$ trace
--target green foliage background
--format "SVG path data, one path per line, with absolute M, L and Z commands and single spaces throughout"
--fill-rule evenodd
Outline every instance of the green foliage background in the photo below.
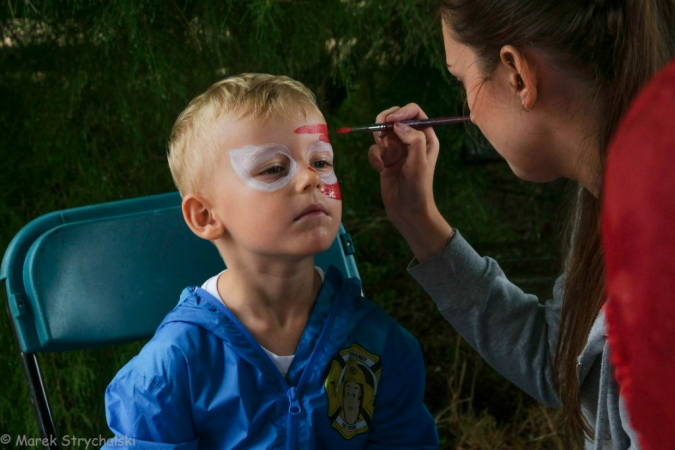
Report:
M 53 210 L 174 191 L 165 156 L 167 138 L 174 119 L 192 98 L 222 77 L 243 72 L 262 72 L 290 75 L 314 90 L 330 128 L 372 122 L 378 112 L 390 106 L 416 101 L 433 117 L 460 112 L 462 97 L 445 72 L 439 17 L 436 0 L 285 0 L 123 0 L 112 2 L 89 0 L 52 1 L 6 0 L 0 9 L 0 249 L 6 248 L 13 235 L 31 219 Z M 558 448 L 557 412 L 544 409 L 492 371 L 444 322 L 429 299 L 404 272 L 411 252 L 386 220 L 379 194 L 379 179 L 367 164 L 368 136 L 332 136 L 343 197 L 344 223 L 354 238 L 366 294 L 385 308 L 420 340 L 427 360 L 427 404 L 437 420 L 444 448 Z M 563 185 L 531 185 L 517 180 L 505 164 L 468 164 L 461 150 L 468 145 L 464 127 L 437 129 L 442 145 L 435 186 L 440 211 L 483 253 L 498 258 L 507 272 L 527 289 L 547 296 L 558 268 L 557 238 Z M 103 410 L 103 391 L 114 374 L 143 344 L 68 354 L 47 354 L 40 357 L 60 434 L 81 437 L 109 436 Z M 0 434 L 38 436 L 8 318 L 0 314 Z

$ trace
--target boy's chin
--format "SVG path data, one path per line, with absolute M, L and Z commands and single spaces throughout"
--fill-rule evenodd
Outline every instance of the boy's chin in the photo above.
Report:
M 313 257 L 325 252 L 330 249 L 333 244 L 340 245 L 336 240 L 339 230 L 328 230 L 324 228 L 294 233 L 294 236 L 281 236 L 276 239 L 269 239 L 264 242 L 258 241 L 249 249 L 261 255 L 266 255 L 277 258 L 278 257 L 295 259 L 298 258 Z
M 333 244 L 336 238 L 332 237 L 334 238 L 327 242 L 319 242 L 307 246 L 302 253 L 308 256 L 316 256 L 321 254 L 329 250 Z
M 321 236 L 312 241 L 297 247 L 292 251 L 301 257 L 301 255 L 310 257 L 319 255 L 329 250 L 335 241 L 336 241 L 337 233 L 329 235 Z

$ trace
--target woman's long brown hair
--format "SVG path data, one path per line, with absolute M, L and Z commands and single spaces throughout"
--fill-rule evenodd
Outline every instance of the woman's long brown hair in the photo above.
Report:
M 675 36 L 672 28 L 675 21 L 675 0 L 441 0 L 442 18 L 457 40 L 471 47 L 478 56 L 485 76 L 489 77 L 500 62 L 499 52 L 502 46 L 511 45 L 522 50 L 530 48 L 543 53 L 559 68 L 572 76 L 581 77 L 592 87 L 588 101 L 595 102 L 598 112 L 598 137 L 600 159 L 603 167 L 609 144 L 623 115 L 642 86 L 675 55 Z M 564 429 L 566 446 L 581 445 L 584 434 L 592 439 L 592 429 L 582 415 L 576 367 L 577 358 L 586 344 L 592 326 L 604 302 L 604 267 L 599 234 L 600 201 L 582 187 L 577 195 L 566 231 L 563 300 L 560 329 L 556 347 L 555 365 L 556 387 L 565 412 Z M 603 173 L 596 173 L 597 186 L 601 186 Z

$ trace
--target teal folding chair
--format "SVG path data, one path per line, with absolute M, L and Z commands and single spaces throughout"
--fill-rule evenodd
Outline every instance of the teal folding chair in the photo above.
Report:
M 0 280 L 4 281 L 8 310 L 19 348 L 24 373 L 42 437 L 58 445 L 48 446 L 49 450 L 59 449 L 59 440 L 37 359 L 37 353 L 70 351 L 119 344 L 151 337 L 164 316 L 175 306 L 184 287 L 199 284 L 226 267 L 213 244 L 194 236 L 183 220 L 178 192 L 153 196 L 70 209 L 46 214 L 30 222 L 16 235 L 5 252 L 0 270 Z M 339 269 L 345 277 L 359 277 L 354 257 L 354 248 L 350 237 L 341 225 L 337 239 L 327 251 L 317 256 L 316 264 L 325 270 L 330 264 Z

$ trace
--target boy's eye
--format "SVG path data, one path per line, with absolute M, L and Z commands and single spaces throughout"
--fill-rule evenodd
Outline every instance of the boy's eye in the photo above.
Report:
M 276 164 L 271 165 L 267 165 L 259 168 L 253 171 L 254 176 L 262 181 L 269 182 L 277 179 L 287 175 L 289 168 L 284 165 Z
M 284 167 L 280 166 L 274 166 L 272 167 L 271 167 L 262 171 L 261 174 L 269 174 L 271 175 L 278 174 L 284 171 L 285 169 Z
M 331 162 L 330 162 L 326 160 L 318 160 L 311 163 L 311 167 L 320 171 L 328 171 L 330 170 L 332 166 Z

